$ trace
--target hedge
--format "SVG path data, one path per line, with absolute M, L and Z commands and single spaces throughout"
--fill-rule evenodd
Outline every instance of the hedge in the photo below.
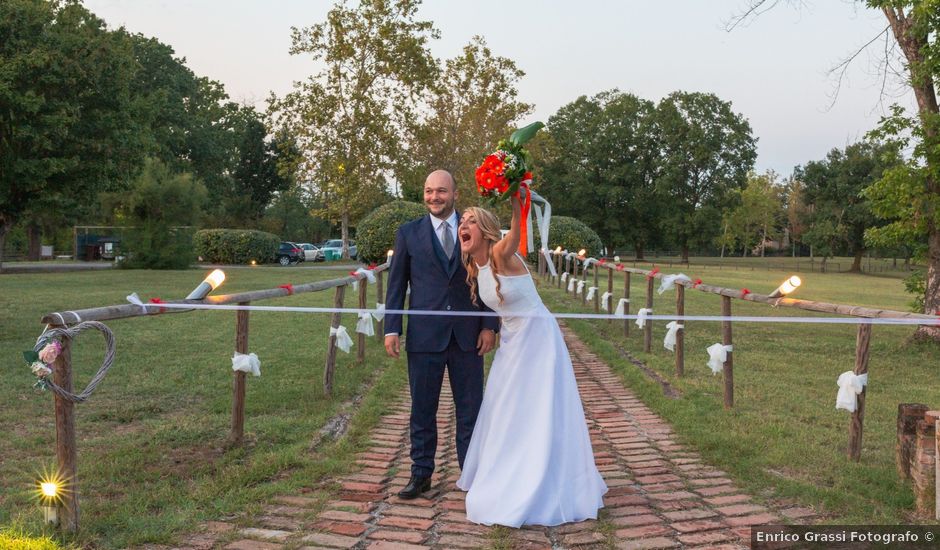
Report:
M 193 238 L 193 246 L 196 254 L 204 261 L 214 263 L 237 264 L 247 264 L 253 260 L 262 263 L 274 262 L 281 239 L 276 235 L 265 232 L 253 230 L 219 229 L 204 229 L 196 232 Z
M 387 256 L 387 251 L 393 248 L 397 229 L 404 224 L 427 214 L 425 206 L 417 203 L 401 200 L 397 200 L 378 207 L 357 224 L 356 234 L 357 252 L 361 261 L 368 262 L 383 262 Z
M 549 250 L 553 250 L 559 246 L 571 252 L 577 252 L 584 248 L 588 257 L 599 257 L 603 247 L 601 239 L 592 229 L 582 222 L 574 218 L 563 216 L 552 216 L 549 231 Z M 533 227 L 529 229 L 534 233 L 534 245 L 537 252 L 541 247 L 541 239 L 537 227 Z M 536 252 L 531 252 L 527 259 L 534 263 L 538 261 Z

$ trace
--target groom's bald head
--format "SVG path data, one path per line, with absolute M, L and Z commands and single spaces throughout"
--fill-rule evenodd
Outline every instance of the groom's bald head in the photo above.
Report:
M 424 202 L 430 213 L 434 216 L 440 218 L 448 218 L 454 210 L 455 204 L 457 197 L 457 188 L 455 180 L 451 173 L 445 170 L 436 170 L 427 176 L 424 187 Z

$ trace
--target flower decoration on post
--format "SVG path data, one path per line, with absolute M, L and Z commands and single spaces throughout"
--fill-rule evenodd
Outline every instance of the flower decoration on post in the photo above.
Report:
M 528 233 L 528 221 L 532 198 L 529 188 L 532 183 L 532 166 L 528 151 L 522 146 L 533 138 L 540 129 L 544 127 L 543 122 L 536 122 L 512 132 L 508 140 L 499 140 L 496 151 L 486 156 L 476 171 L 475 175 L 478 191 L 493 207 L 500 201 L 521 193 L 522 205 L 522 215 L 521 234 L 519 251 L 524 257 L 527 253 Z
M 697 278 L 694 282 L 693 284 L 693 288 L 695 288 L 702 284 L 702 280 L 701 278 Z
M 37 378 L 37 380 L 33 387 L 43 390 L 47 389 L 47 378 L 53 373 L 52 365 L 62 351 L 62 347 L 61 343 L 55 340 L 50 341 L 40 347 L 42 340 L 40 342 L 35 349 L 23 352 L 24 359 L 29 366 L 31 371 Z
M 654 266 L 652 270 L 646 275 L 647 280 L 653 279 L 656 275 L 660 273 L 660 272 L 659 268 Z
M 747 295 L 751 293 L 751 291 L 750 290 L 746 288 L 742 288 L 741 291 L 741 298 L 744 299 Z

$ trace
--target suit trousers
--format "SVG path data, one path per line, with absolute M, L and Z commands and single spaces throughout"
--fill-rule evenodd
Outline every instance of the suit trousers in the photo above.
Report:
M 407 352 L 409 383 L 412 401 L 410 424 L 412 476 L 430 477 L 435 467 L 435 456 L 438 442 L 437 415 L 445 367 L 447 371 L 455 405 L 456 421 L 456 445 L 458 464 L 462 467 L 479 411 L 482 403 L 484 382 L 483 359 L 476 350 L 462 351 L 452 333 L 449 345 L 443 352 Z

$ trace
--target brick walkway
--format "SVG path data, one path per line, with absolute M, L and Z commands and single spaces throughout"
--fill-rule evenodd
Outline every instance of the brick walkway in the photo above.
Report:
M 438 467 L 428 497 L 405 502 L 395 495 L 409 480 L 410 463 L 407 433 L 409 402 L 406 389 L 400 403 L 373 429 L 369 449 L 358 456 L 359 472 L 337 480 L 341 490 L 318 517 L 309 520 L 311 499 L 301 496 L 282 496 L 246 529 L 225 523 L 211 523 L 205 532 L 185 540 L 185 548 L 224 548 L 228 550 L 274 550 L 282 548 L 348 548 L 378 550 L 402 550 L 505 547 L 530 549 L 593 548 L 645 549 L 682 547 L 748 548 L 751 525 L 785 521 L 811 520 L 812 510 L 793 507 L 774 511 L 753 503 L 751 497 L 735 487 L 723 472 L 703 463 L 698 454 L 676 443 L 671 428 L 624 387 L 617 376 L 570 331 L 565 331 L 586 413 L 597 464 L 608 485 L 603 519 L 551 528 L 496 529 L 469 523 L 464 515 L 464 494 L 454 486 L 459 475 L 454 444 L 453 405 L 446 382 L 438 418 L 439 432 Z

